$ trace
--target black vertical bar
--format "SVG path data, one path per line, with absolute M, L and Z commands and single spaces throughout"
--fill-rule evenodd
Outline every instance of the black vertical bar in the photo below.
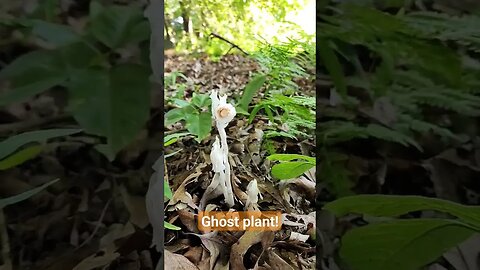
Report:
M 319 79 L 320 65 L 319 49 L 318 45 L 320 40 L 319 39 L 319 34 L 321 30 L 319 27 L 319 16 L 323 11 L 325 7 L 329 0 L 317 0 L 316 3 L 316 66 L 316 79 L 315 83 L 316 87 L 316 133 L 315 131 L 316 148 L 316 199 L 315 203 L 316 207 L 316 235 L 315 239 L 316 253 L 316 269 L 322 269 L 322 261 L 323 257 L 322 254 L 323 246 L 322 248 L 321 233 L 319 227 L 320 221 L 321 223 L 320 216 L 321 207 L 320 198 L 321 186 L 319 182 L 320 180 L 321 163 L 320 156 L 321 142 L 318 130 L 320 123 L 320 111 L 319 96 L 321 96 L 319 92 L 317 80 Z

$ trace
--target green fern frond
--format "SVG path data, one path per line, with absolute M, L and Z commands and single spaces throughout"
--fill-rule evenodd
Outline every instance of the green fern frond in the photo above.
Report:
M 421 120 L 416 119 L 408 115 L 399 115 L 399 123 L 396 124 L 395 127 L 396 130 L 402 131 L 402 133 L 406 133 L 410 131 L 416 132 L 420 134 L 424 134 L 430 132 L 439 136 L 442 138 L 447 138 L 455 141 L 460 139 L 459 137 L 446 128 L 441 127 L 437 125 Z
M 326 144 L 333 144 L 354 139 L 359 139 L 374 138 L 390 142 L 398 143 L 405 146 L 413 146 L 422 152 L 421 146 L 412 138 L 398 131 L 390 129 L 386 127 L 375 124 L 370 124 L 366 127 L 360 126 L 350 122 L 330 121 L 322 124 L 322 130 L 319 135 L 322 141 Z

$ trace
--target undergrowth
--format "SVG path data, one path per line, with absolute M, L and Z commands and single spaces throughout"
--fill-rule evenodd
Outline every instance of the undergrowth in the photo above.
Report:
M 385 160 L 399 156 L 393 149 L 401 150 L 403 154 L 422 160 L 435 157 L 442 151 L 475 139 L 478 133 L 476 128 L 480 114 L 479 73 L 480 17 L 476 15 L 455 16 L 431 11 L 415 11 L 404 8 L 396 11 L 383 12 L 367 5 L 363 6 L 346 4 L 335 6 L 323 7 L 326 12 L 320 16 L 318 45 L 321 59 L 320 77 L 326 73 L 328 79 L 322 81 L 319 91 L 325 101 L 319 112 L 318 139 L 320 143 L 320 180 L 327 185 L 328 200 L 338 199 L 324 206 L 339 217 L 353 213 L 361 214 L 368 225 L 350 229 L 343 235 L 339 252 L 338 263 L 347 269 L 369 270 L 392 269 L 421 269 L 434 262 L 445 252 L 461 243 L 478 231 L 478 218 L 469 211 L 478 212 L 478 208 L 471 207 L 443 200 L 414 196 L 362 195 L 353 196 L 358 172 L 348 164 L 355 151 L 347 147 L 356 143 L 379 147 L 362 150 Z M 407 213 L 430 210 L 448 213 L 457 219 L 429 218 L 408 218 Z M 379 178 L 388 178 L 386 163 L 382 173 L 382 168 L 372 176 Z M 437 147 L 427 147 L 433 141 Z
M 325 148 L 347 140 L 370 138 L 396 143 L 423 151 L 419 138 L 422 134 L 431 133 L 447 145 L 456 144 L 469 139 L 469 135 L 455 128 L 455 122 L 459 119 L 465 121 L 480 116 L 480 98 L 478 94 L 480 63 L 476 58 L 479 47 L 478 36 L 480 32 L 476 26 L 480 23 L 480 16 L 466 16 L 458 17 L 432 12 L 412 12 L 393 15 L 370 8 L 351 5 L 344 5 L 330 10 L 331 15 L 321 15 L 319 38 L 319 51 L 322 62 L 322 72 L 328 73 L 332 77 L 333 86 L 321 91 L 329 91 L 330 103 L 320 112 L 325 121 L 320 126 L 320 140 Z

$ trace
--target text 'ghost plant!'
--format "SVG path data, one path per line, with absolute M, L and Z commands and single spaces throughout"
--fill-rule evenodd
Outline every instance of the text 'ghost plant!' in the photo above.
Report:
M 217 91 L 213 90 L 210 96 L 212 102 L 212 117 L 215 121 L 217 129 L 219 133 L 220 139 L 216 136 L 210 156 L 214 173 L 214 177 L 204 194 L 201 201 L 200 207 L 204 208 L 207 200 L 215 197 L 223 193 L 226 202 L 230 207 L 234 205 L 234 197 L 231 180 L 230 167 L 228 159 L 228 152 L 227 137 L 225 129 L 236 114 L 236 110 L 231 104 L 227 103 L 225 95 L 219 96 Z

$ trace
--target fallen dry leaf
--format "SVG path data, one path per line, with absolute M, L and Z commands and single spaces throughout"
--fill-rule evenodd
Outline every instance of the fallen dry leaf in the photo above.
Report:
M 73 270 L 90 270 L 108 265 L 118 258 L 120 255 L 119 253 L 115 252 L 111 249 L 105 249 L 107 250 L 97 252 L 97 253 L 90 256 L 81 261 L 78 265 L 73 268 Z
M 171 252 L 166 249 L 164 255 L 164 270 L 198 270 L 198 269 L 192 262 L 188 260 L 185 256 L 177 254 Z
M 260 242 L 262 247 L 262 252 L 273 242 L 274 236 L 274 232 L 270 231 L 246 231 L 240 238 L 237 243 L 232 246 L 230 256 L 230 262 L 232 269 L 239 270 L 247 269 L 246 268 L 243 261 L 245 255 L 250 247 Z
M 119 188 L 124 201 L 125 205 L 128 210 L 130 214 L 130 221 L 134 224 L 141 228 L 145 228 L 149 223 L 149 219 L 147 213 L 145 199 L 144 197 L 132 195 L 128 193 L 128 192 L 124 185 L 120 185 Z
M 281 257 L 275 252 L 274 251 L 269 249 L 267 252 L 269 259 L 269 264 L 272 269 L 287 270 L 294 270 L 294 268 L 290 265 Z

